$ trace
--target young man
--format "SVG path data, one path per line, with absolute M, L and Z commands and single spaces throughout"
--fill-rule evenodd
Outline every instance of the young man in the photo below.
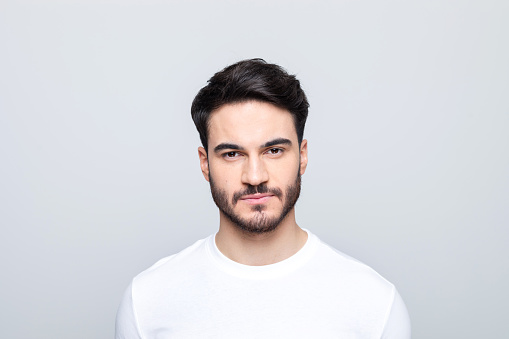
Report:
M 202 173 L 210 185 L 212 196 L 219 209 L 220 223 L 217 233 L 172 256 L 163 259 L 133 279 L 118 310 L 116 326 L 116 338 L 380 338 L 410 339 L 410 324 L 406 308 L 394 286 L 365 265 L 329 247 L 310 232 L 299 227 L 296 222 L 294 207 L 300 193 L 301 178 L 307 167 L 307 140 L 302 138 L 309 105 L 297 79 L 278 66 L 259 59 L 240 61 L 215 74 L 195 98 L 191 111 L 203 145 L 198 150 Z

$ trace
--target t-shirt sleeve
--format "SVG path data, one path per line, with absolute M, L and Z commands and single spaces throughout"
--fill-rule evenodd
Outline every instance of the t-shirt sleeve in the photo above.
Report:
M 137 320 L 135 314 L 132 296 L 132 282 L 125 292 L 122 300 L 119 306 L 117 313 L 115 325 L 115 339 L 142 339 L 139 330 Z
M 392 305 L 391 310 L 381 337 L 381 339 L 411 339 L 411 329 L 410 320 L 407 309 L 402 299 L 397 290 L 394 290 L 394 296 Z

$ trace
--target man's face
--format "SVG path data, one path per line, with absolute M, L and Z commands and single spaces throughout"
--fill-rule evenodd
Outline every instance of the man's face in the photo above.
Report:
M 303 139 L 300 148 L 292 116 L 289 112 L 268 103 L 256 101 L 249 101 L 241 103 L 224 105 L 212 113 L 209 121 L 208 156 L 203 147 L 199 149 L 202 172 L 210 183 L 213 199 L 223 215 L 243 230 L 254 233 L 262 233 L 274 230 L 294 207 L 300 192 L 300 176 L 304 173 L 307 163 L 307 141 Z

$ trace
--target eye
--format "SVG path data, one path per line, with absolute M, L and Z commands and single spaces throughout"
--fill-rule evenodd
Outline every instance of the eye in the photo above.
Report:
M 272 148 L 267 151 L 267 153 L 270 155 L 279 155 L 283 153 L 283 150 L 279 148 Z
M 239 153 L 235 151 L 229 151 L 231 152 L 227 152 L 223 154 L 223 157 L 227 159 L 231 159 L 235 158 L 239 156 Z

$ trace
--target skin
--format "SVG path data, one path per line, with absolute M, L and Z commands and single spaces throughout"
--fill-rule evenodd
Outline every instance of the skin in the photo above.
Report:
M 209 121 L 208 152 L 201 146 L 198 150 L 201 169 L 205 179 L 210 182 L 212 176 L 214 187 L 223 193 L 234 214 L 243 219 L 254 221 L 268 219 L 277 219 L 283 211 L 288 189 L 296 184 L 298 175 L 303 175 L 307 166 L 307 140 L 303 140 L 299 146 L 293 119 L 289 112 L 268 103 L 256 101 L 224 105 L 212 113 Z M 229 258 L 237 262 L 248 265 L 267 265 L 287 259 L 300 250 L 307 240 L 307 233 L 298 226 L 295 219 L 295 211 L 293 207 L 274 230 L 257 232 L 246 231 L 233 222 L 220 209 L 220 226 L 216 238 L 216 243 L 220 251 Z M 265 193 L 246 194 L 247 188 L 267 186 L 270 190 Z

